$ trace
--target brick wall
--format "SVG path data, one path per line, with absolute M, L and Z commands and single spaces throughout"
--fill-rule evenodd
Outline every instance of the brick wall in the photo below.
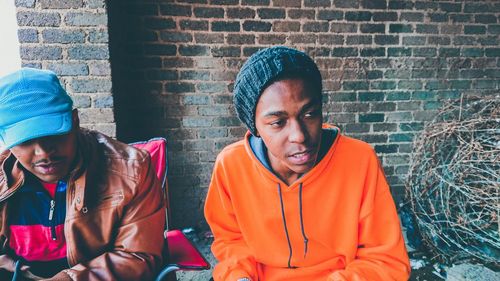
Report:
M 446 99 L 457 99 L 463 94 L 488 95 L 498 93 L 500 73 L 499 21 L 500 2 L 494 1 L 294 0 L 196 0 L 144 1 L 122 0 L 109 3 L 114 94 L 119 138 L 128 141 L 164 134 L 169 140 L 170 184 L 175 226 L 203 225 L 202 208 L 215 156 L 224 146 L 241 138 L 245 131 L 233 112 L 231 91 L 234 78 L 245 59 L 260 48 L 278 44 L 295 47 L 310 54 L 318 64 L 323 74 L 325 95 L 324 112 L 326 121 L 339 125 L 346 134 L 370 142 L 380 156 L 394 195 L 400 200 L 404 190 L 403 184 L 411 160 L 412 142 Z
M 111 136 L 116 136 L 116 129 L 113 111 L 113 98 L 111 94 L 111 71 L 109 59 L 108 40 L 108 24 L 105 0 L 16 0 L 18 29 L 22 65 L 32 67 L 52 70 L 58 74 L 63 85 L 74 100 L 74 106 L 79 109 L 81 126 L 99 130 Z

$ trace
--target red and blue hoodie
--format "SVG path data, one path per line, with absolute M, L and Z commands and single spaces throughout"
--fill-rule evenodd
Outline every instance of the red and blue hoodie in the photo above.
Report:
M 12 251 L 11 255 L 18 259 L 22 259 L 23 264 L 29 265 L 32 273 L 42 277 L 50 277 L 68 267 L 66 255 L 66 243 L 64 233 L 64 224 L 66 212 L 66 182 L 60 181 L 55 184 L 43 183 L 30 173 L 26 173 L 25 181 L 23 185 L 9 201 L 9 217 L 10 239 L 9 246 Z

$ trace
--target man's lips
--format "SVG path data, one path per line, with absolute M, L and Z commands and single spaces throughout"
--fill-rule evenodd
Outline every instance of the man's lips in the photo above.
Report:
M 50 174 L 57 173 L 60 168 L 62 167 L 63 163 L 63 161 L 61 160 L 56 160 L 58 161 L 45 162 L 33 165 L 38 169 L 38 170 L 44 174 Z
M 305 164 L 313 160 L 314 155 L 314 151 L 313 149 L 309 149 L 303 151 L 294 153 L 289 155 L 288 157 L 291 161 L 293 163 L 297 165 L 300 165 Z

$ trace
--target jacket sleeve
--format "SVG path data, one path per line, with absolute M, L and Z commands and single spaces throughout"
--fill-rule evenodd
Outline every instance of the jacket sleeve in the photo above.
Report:
M 162 251 L 164 242 L 165 210 L 165 202 L 162 190 L 148 156 L 140 176 L 137 193 L 125 207 L 121 219 L 121 225 L 117 228 L 113 248 L 91 260 L 74 266 L 61 272 L 49 280 L 53 281 L 64 280 L 87 280 L 91 281 L 118 280 L 152 280 L 162 264 Z
M 249 248 L 244 240 L 237 221 L 233 207 L 233 203 L 224 183 L 224 169 L 218 160 L 215 165 L 205 205 L 205 216 L 214 236 L 214 241 L 212 245 L 212 251 L 218 262 L 213 271 L 213 277 L 215 281 L 234 281 L 241 277 L 247 277 L 253 280 L 258 280 L 256 268 L 256 262 Z
M 344 270 L 337 271 L 331 274 L 328 279 L 330 281 L 371 281 L 408 280 L 410 272 L 409 260 L 407 254 L 398 217 L 393 199 L 390 190 L 379 162 L 373 151 L 370 161 L 370 166 L 368 174 L 365 180 L 365 187 L 364 196 L 360 211 L 358 238 L 359 243 L 357 253 L 355 258 L 352 262 L 348 263 Z

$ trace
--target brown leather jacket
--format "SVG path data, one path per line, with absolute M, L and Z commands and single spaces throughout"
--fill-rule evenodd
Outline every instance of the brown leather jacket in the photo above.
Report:
M 148 153 L 131 147 L 96 132 L 82 129 L 78 137 L 79 163 L 69 176 L 67 188 L 67 206 L 64 230 L 67 246 L 67 257 L 70 268 L 59 273 L 50 280 L 151 280 L 161 265 L 162 259 L 161 254 L 164 242 L 163 235 L 165 220 L 165 202 Z M 8 216 L 8 199 L 23 183 L 24 178 L 23 171 L 19 169 L 15 158 L 7 151 L 0 155 L 0 254 L 4 254 L 9 244 L 9 235 L 6 220 Z

